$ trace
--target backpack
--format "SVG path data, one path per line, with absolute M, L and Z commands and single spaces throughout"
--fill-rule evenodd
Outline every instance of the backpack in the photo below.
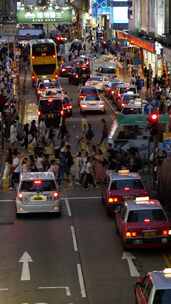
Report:
M 91 140 L 94 136 L 94 134 L 93 130 L 89 128 L 86 133 L 86 138 L 87 140 Z

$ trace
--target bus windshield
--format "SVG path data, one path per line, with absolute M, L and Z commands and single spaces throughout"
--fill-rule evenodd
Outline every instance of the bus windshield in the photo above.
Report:
M 32 46 L 32 55 L 35 56 L 50 56 L 55 55 L 55 48 L 54 44 L 50 43 L 52 44 L 48 43 L 42 43 L 38 44 L 36 46 L 36 44 Z
M 33 71 L 38 75 L 50 75 L 54 73 L 56 69 L 56 64 L 43 64 L 39 65 L 33 65 Z

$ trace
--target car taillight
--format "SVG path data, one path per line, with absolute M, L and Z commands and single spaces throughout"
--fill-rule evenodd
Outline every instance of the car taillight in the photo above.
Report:
M 125 235 L 126 235 L 127 238 L 136 237 L 137 235 L 137 233 L 133 231 L 134 232 L 127 231 Z
M 18 195 L 18 199 L 22 200 L 23 196 L 22 193 L 18 193 L 17 197 Z
M 75 76 L 75 78 L 78 78 L 79 77 L 77 73 Z
M 165 229 L 167 230 L 163 230 L 162 233 L 163 236 L 168 236 L 169 234 L 169 230 Z M 171 232 L 171 231 L 170 230 L 170 232 Z
M 62 68 L 62 72 L 66 71 L 66 69 Z
M 39 112 L 38 110 L 38 116 L 42 115 L 41 114 L 40 110 Z
M 80 95 L 80 99 L 83 99 L 84 97 L 84 95 Z
M 87 105 L 85 104 L 81 104 L 80 107 L 83 108 L 87 108 Z
M 58 75 L 56 73 L 55 78 L 56 79 L 58 79 Z
M 64 115 L 64 111 L 62 109 L 60 113 L 61 115 L 62 117 Z
M 54 58 L 56 58 L 56 55 L 51 56 Z
M 108 201 L 109 204 L 118 203 L 119 200 L 118 197 L 110 197 L 109 196 Z
M 33 74 L 32 76 L 32 80 L 35 80 L 36 78 Z
M 35 58 L 35 56 L 32 56 L 33 61 Z
M 111 91 L 112 94 L 114 94 L 114 91 Z
M 43 91 L 39 90 L 37 92 L 38 94 L 42 94 L 40 93 Z
M 54 200 L 55 199 L 59 198 L 59 193 L 58 192 L 54 192 L 53 195 Z

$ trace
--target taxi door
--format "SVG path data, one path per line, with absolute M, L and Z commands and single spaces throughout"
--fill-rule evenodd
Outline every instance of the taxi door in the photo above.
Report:
M 138 304 L 150 304 L 152 303 L 150 299 L 151 299 L 151 295 L 153 286 L 151 281 L 148 275 L 143 279 L 145 280 L 141 283 L 137 283 L 136 286 L 135 291 L 135 295 L 137 303 Z
M 121 205 L 118 210 L 117 212 L 116 210 L 116 221 L 118 230 L 120 235 L 122 236 L 124 234 L 125 226 L 125 217 L 127 209 L 126 207 Z

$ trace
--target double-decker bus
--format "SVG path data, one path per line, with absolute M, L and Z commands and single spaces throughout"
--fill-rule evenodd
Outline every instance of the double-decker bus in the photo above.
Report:
M 55 42 L 51 39 L 39 39 L 35 40 L 31 40 L 30 43 L 30 58 L 32 77 L 32 81 L 33 85 L 35 84 L 37 80 L 41 80 L 46 79 L 54 80 L 58 78 L 58 70 L 57 53 L 56 46 Z

